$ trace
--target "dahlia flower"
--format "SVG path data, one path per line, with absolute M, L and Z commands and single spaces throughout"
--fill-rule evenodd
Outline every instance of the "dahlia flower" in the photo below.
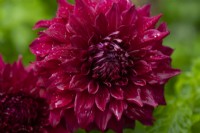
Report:
M 171 56 L 173 49 L 162 45 L 163 38 L 167 36 L 169 32 L 165 23 L 160 24 L 156 29 L 156 25 L 161 15 L 150 17 L 150 5 L 146 5 L 142 7 L 136 8 L 134 4 L 128 0 L 75 0 L 75 5 L 71 5 L 64 0 L 58 0 L 58 8 L 56 17 L 51 20 L 42 20 L 37 22 L 34 28 L 46 28 L 46 30 L 41 31 L 38 38 L 34 40 L 30 46 L 31 51 L 36 55 L 37 59 L 35 63 L 37 72 L 41 78 L 40 86 L 46 88 L 42 95 L 47 98 L 50 105 L 50 113 L 55 119 L 52 118 L 51 124 L 55 126 L 59 123 L 60 119 L 64 117 L 67 122 L 66 126 L 72 133 L 78 126 L 89 131 L 93 129 L 98 129 L 102 131 L 111 129 L 117 132 L 122 132 L 123 128 L 134 128 L 134 124 L 136 119 L 145 125 L 152 125 L 154 120 L 152 114 L 155 107 L 166 104 L 164 96 L 164 86 L 168 80 L 179 73 L 179 70 L 171 68 Z
M 37 78 L 34 74 L 31 68 L 24 68 L 20 60 L 14 63 L 13 65 L 4 63 L 1 57 L 0 58 L 0 132 L 3 133 L 39 133 L 49 132 L 48 130 L 50 129 L 54 131 L 58 131 L 57 130 L 50 127 L 49 124 L 48 120 L 49 116 L 49 106 L 45 99 L 39 97 L 39 91 L 40 90 L 36 89 Z M 62 129 L 59 125 L 58 132 Z

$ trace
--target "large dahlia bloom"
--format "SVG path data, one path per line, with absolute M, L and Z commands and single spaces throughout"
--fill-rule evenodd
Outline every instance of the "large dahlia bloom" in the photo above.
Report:
M 59 5 L 56 17 L 51 20 L 43 20 L 38 22 L 34 28 L 45 28 L 47 29 L 39 33 L 39 37 L 32 43 L 30 47 L 32 52 L 36 55 L 37 61 L 35 62 L 37 71 L 41 78 L 40 86 L 45 88 L 43 96 L 49 98 L 52 120 L 51 124 L 56 125 L 60 120 L 62 115 L 67 122 L 66 126 L 72 132 L 79 126 L 87 130 L 98 129 L 104 131 L 111 128 L 117 132 L 122 132 L 123 128 L 129 128 L 134 127 L 135 119 L 146 125 L 152 125 L 153 121 L 152 113 L 155 107 L 165 104 L 164 93 L 164 85 L 170 78 L 178 74 L 179 70 L 171 68 L 171 60 L 170 56 L 173 50 L 171 48 L 162 45 L 162 41 L 169 33 L 164 22 L 157 29 L 155 26 L 161 15 L 150 17 L 150 5 L 137 8 L 128 0 L 75 0 L 75 5 L 71 5 L 64 0 L 58 0 Z
M 24 68 L 20 60 L 11 65 L 12 64 L 7 64 L 3 62 L 2 58 L 0 56 L 0 132 L 3 133 L 46 133 L 50 131 L 57 132 L 55 131 L 60 131 L 60 133 L 64 130 L 60 125 L 56 128 L 51 128 L 48 121 L 49 115 L 49 106 L 45 99 L 39 97 L 40 90 L 36 88 L 36 85 L 38 80 L 34 73 L 31 69 L 31 67 L 27 68 Z

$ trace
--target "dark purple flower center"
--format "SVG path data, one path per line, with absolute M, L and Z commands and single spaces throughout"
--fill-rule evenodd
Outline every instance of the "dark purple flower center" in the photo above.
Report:
M 122 47 L 123 43 L 121 39 L 113 37 L 116 34 L 114 33 L 101 40 L 103 41 L 95 45 L 91 45 L 90 48 L 90 52 L 91 52 L 89 61 L 90 60 L 92 63 L 92 77 L 95 79 L 101 80 L 109 86 L 114 83 L 116 85 L 120 85 L 121 83 L 122 82 L 126 84 L 127 80 L 126 75 L 128 74 L 129 68 L 133 63 L 129 55 Z
M 43 127 L 47 125 L 49 112 L 48 109 L 48 105 L 45 101 L 44 99 L 38 98 L 33 98 L 32 96 L 24 94 L 25 93 L 18 93 L 14 94 L 1 94 L 0 97 L 0 131 L 9 132 L 39 132 Z

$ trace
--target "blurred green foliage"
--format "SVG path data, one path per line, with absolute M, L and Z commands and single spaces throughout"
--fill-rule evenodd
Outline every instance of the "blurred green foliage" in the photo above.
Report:
M 156 15 L 160 13 L 164 14 L 161 21 L 166 21 L 172 34 L 164 40 L 164 44 L 169 46 L 175 49 L 173 56 L 172 54 L 173 62 L 173 66 L 182 70 L 182 74 L 176 78 L 171 80 L 166 87 L 166 97 L 168 105 L 164 107 L 158 107 L 154 113 L 156 121 L 153 127 L 147 127 L 137 122 L 136 127 L 134 130 L 125 129 L 124 133 L 198 133 L 200 130 L 200 68 L 200 46 L 200 7 L 199 9 L 200 0 L 133 0 L 136 5 L 140 5 L 148 3 L 152 3 L 152 14 Z M 37 21 L 43 19 L 50 19 L 55 15 L 57 7 L 56 0 L 0 0 L 0 53 L 7 62 L 12 62 L 18 58 L 18 55 L 23 55 L 24 64 L 34 61 L 34 57 L 29 50 L 29 45 L 37 36 L 37 31 L 33 31 L 32 28 Z M 84 133 L 84 130 L 79 130 L 78 133 Z M 73 0 L 69 1 L 73 3 Z M 112 133 L 112 131 L 108 132 Z

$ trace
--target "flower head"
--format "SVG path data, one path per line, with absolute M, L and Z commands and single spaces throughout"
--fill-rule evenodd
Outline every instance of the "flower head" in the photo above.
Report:
M 65 116 L 66 120 L 68 116 L 66 112 L 70 110 L 76 119 L 78 123 L 73 122 L 88 130 L 97 129 L 103 130 L 112 129 L 117 132 L 121 132 L 123 128 L 130 127 L 134 127 L 135 119 L 146 125 L 151 125 L 153 122 L 152 112 L 155 107 L 165 104 L 164 93 L 164 85 L 170 78 L 178 74 L 179 70 L 171 68 L 171 60 L 170 56 L 173 50 L 171 48 L 162 45 L 162 41 L 169 33 L 164 22 L 156 29 L 156 25 L 161 15 L 150 17 L 150 5 L 137 8 L 128 0 L 75 0 L 75 5 L 71 5 L 64 0 L 58 0 L 59 6 L 56 17 L 51 20 L 43 20 L 38 22 L 34 28 L 48 28 L 42 31 L 37 39 L 30 46 L 31 50 L 37 57 L 36 65 L 38 72 L 43 80 L 40 85 L 46 88 L 44 95 L 49 98 L 51 109 L 51 113 L 58 116 L 57 123 L 59 122 L 60 116 Z M 54 110 L 60 113 L 53 113 Z M 71 124 L 73 130 L 75 126 Z
M 49 106 L 45 100 L 45 99 L 39 97 L 39 92 L 36 88 L 36 85 L 37 79 L 32 70 L 26 70 L 30 68 L 24 68 L 20 60 L 12 65 L 10 64 L 5 64 L 0 56 L 0 132 L 10 132 L 14 133 L 23 132 L 29 133 L 44 132 L 45 128 L 48 124 L 49 110 Z

